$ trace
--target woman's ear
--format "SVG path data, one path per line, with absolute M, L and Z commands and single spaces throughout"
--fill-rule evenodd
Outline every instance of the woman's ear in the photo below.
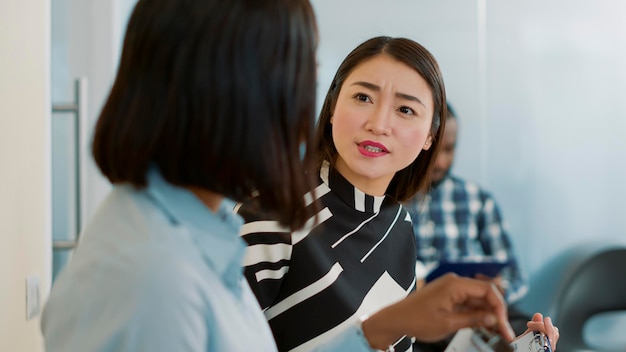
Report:
M 425 150 L 429 150 L 432 145 L 433 139 L 432 135 L 430 133 L 429 136 L 427 138 L 425 143 L 424 144 L 422 149 Z

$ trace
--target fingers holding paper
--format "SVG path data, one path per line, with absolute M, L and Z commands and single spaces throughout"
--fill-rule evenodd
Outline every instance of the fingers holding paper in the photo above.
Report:
M 514 338 L 514 334 L 508 322 L 506 304 L 497 288 L 493 285 L 486 282 L 469 278 L 460 277 L 454 274 L 446 274 L 412 293 L 405 299 L 380 311 L 363 322 L 363 332 L 373 347 L 384 346 L 386 342 L 403 335 L 413 336 L 419 340 L 426 342 L 438 341 L 454 333 L 460 329 L 468 327 L 484 327 L 497 331 L 508 343 Z
M 535 313 L 532 318 L 532 320 L 527 323 L 528 331 L 538 331 L 544 333 L 549 338 L 551 345 L 553 351 L 555 351 L 558 340 L 560 336 L 558 328 L 552 322 L 551 317 L 545 317 L 545 319 L 541 313 Z

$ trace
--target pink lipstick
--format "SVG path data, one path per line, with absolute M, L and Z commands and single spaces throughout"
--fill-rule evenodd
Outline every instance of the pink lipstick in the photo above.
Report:
M 359 152 L 364 156 L 369 157 L 377 157 L 385 155 L 389 153 L 388 149 L 382 144 L 372 141 L 367 140 L 360 143 L 358 145 Z

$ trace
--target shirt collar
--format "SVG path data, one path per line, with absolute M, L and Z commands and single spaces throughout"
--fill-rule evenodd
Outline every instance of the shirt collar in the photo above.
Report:
M 147 173 L 147 192 L 168 217 L 173 226 L 178 226 L 185 230 L 200 251 L 204 260 L 228 286 L 235 290 L 239 289 L 239 283 L 242 276 L 242 264 L 245 248 L 245 244 L 238 234 L 240 228 L 243 223 L 243 219 L 232 211 L 230 200 L 224 200 L 217 211 L 213 212 L 190 191 L 185 188 L 173 185 L 166 181 L 155 167 Z
M 325 184 L 346 203 L 348 204 L 356 210 L 366 213 L 376 213 L 380 212 L 382 206 L 389 203 L 387 196 L 372 196 L 367 194 L 355 187 L 335 169 L 331 167 L 329 161 L 324 161 L 320 170 L 320 177 Z

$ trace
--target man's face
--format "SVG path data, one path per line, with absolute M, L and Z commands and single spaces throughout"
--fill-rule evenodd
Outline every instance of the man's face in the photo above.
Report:
M 457 122 L 455 117 L 448 117 L 443 136 L 441 148 L 439 152 L 433 169 L 431 182 L 435 183 L 444 178 L 449 171 L 453 163 L 456 144 L 457 136 Z

